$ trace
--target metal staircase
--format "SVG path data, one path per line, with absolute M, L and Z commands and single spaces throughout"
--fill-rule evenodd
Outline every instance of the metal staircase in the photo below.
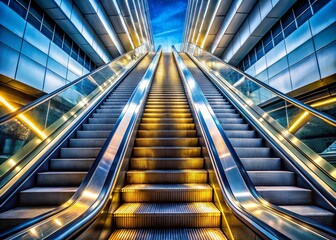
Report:
M 38 173 L 30 188 L 20 191 L 18 202 L 15 207 L 7 211 L 0 213 L 0 230 L 7 229 L 39 215 L 49 211 L 67 201 L 74 194 L 86 175 L 91 165 L 95 159 L 110 133 L 120 114 L 146 70 L 153 56 L 149 53 L 135 68 L 111 93 L 100 106 L 98 106 L 92 115 L 88 117 L 84 124 L 77 130 L 75 135 L 68 140 L 68 145 L 59 149 L 59 158 L 50 159 L 48 169 Z
M 226 239 L 220 229 L 221 213 L 213 203 L 213 189 L 208 183 L 208 173 L 204 168 L 204 161 L 196 133 L 195 126 L 178 72 L 171 54 L 165 53 L 161 58 L 141 121 L 130 161 L 130 168 L 127 174 L 127 185 L 121 190 L 123 203 L 113 214 L 114 221 L 117 230 L 112 233 L 110 239 L 139 239 L 143 238 L 150 239 L 174 238 L 205 239 Z
M 287 210 L 329 226 L 334 227 L 335 221 L 335 214 L 319 206 L 315 201 L 314 195 L 312 191 L 299 182 L 295 172 L 288 169 L 283 159 L 276 157 L 272 149 L 266 145 L 264 140 L 240 114 L 234 107 L 217 88 L 202 72 L 185 53 L 180 53 L 181 57 L 198 83 L 221 124 L 222 128 L 229 139 L 257 190 L 262 197 L 269 202 Z

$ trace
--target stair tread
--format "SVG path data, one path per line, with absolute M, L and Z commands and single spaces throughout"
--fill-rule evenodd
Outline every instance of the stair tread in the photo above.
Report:
M 170 169 L 172 170 L 168 169 L 169 170 L 165 169 L 164 170 L 158 169 L 154 169 L 156 170 L 149 169 L 151 170 L 130 170 L 126 172 L 129 173 L 157 173 L 155 172 L 162 173 L 182 173 L 199 172 L 203 173 L 208 171 L 204 169 Z
M 310 215 L 319 216 L 332 216 L 336 215 L 334 213 L 327 210 L 314 205 L 280 205 L 280 207 L 298 214 L 304 216 L 312 216 Z
M 75 187 L 35 187 L 28 189 L 21 191 L 21 192 L 26 193 L 30 193 L 47 192 L 77 192 L 75 191 L 79 188 Z
M 56 207 L 18 207 L 9 210 L 2 213 L 0 213 L 0 219 L 30 219 L 47 212 L 52 210 Z
M 124 203 L 115 211 L 114 216 L 124 216 L 128 214 L 130 215 L 139 214 L 158 214 L 162 215 L 167 214 L 172 214 L 176 215 L 181 214 L 213 214 L 220 215 L 220 211 L 218 209 L 213 203 L 209 202 L 196 202 L 192 203 L 140 203 L 142 204 L 136 203 Z
M 214 240 L 227 239 L 223 233 L 220 228 L 171 228 L 169 229 L 165 228 L 161 228 L 150 229 L 146 228 L 142 229 L 118 229 L 113 232 L 109 239 L 122 239 L 126 240 L 135 239 L 151 239 L 155 240 L 170 239 L 194 239 L 205 240 L 212 239 Z
M 304 188 L 303 188 L 295 186 L 255 186 L 255 188 L 259 191 L 307 191 L 307 192 L 312 190 Z
M 210 185 L 206 184 L 131 184 L 124 187 L 123 186 L 122 192 L 131 191 L 137 191 L 156 190 L 186 190 L 184 191 L 193 190 L 211 190 L 212 192 L 212 188 Z

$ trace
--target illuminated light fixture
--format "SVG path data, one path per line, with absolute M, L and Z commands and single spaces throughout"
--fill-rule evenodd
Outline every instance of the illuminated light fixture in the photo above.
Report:
M 194 28 L 193 34 L 192 35 L 191 42 L 195 42 L 193 41 L 195 37 L 196 27 L 197 27 L 199 18 L 203 3 L 203 0 L 201 2 L 201 3 L 200 7 L 196 21 Z
M 144 41 L 144 37 L 141 24 L 139 17 L 138 10 L 134 0 L 132 0 L 135 12 L 139 27 L 142 41 L 143 44 Z
M 308 118 L 310 118 L 309 113 L 310 112 L 305 111 L 292 125 L 289 129 L 288 131 L 294 134 L 296 132 L 304 125 L 304 123 L 308 121 Z M 326 100 L 322 100 L 312 104 L 310 106 L 315 108 L 327 105 L 334 103 L 336 103 L 336 97 L 334 97 Z
M 220 5 L 222 0 L 219 0 L 217 3 L 217 5 L 215 9 L 214 13 L 211 19 L 205 35 L 203 39 L 203 41 L 201 45 L 201 48 L 204 48 L 205 43 L 210 31 L 212 25 L 214 21 L 215 17 Z
M 47 137 L 35 124 L 22 114 L 19 114 L 17 117 L 28 125 L 28 127 L 36 133 L 40 138 L 44 139 L 48 138 Z M 0 102 L 1 102 L 11 111 L 13 112 L 18 109 L 16 108 L 9 103 L 6 99 L 1 96 L 0 97 Z
M 54 218 L 54 222 L 59 226 L 62 226 L 63 225 L 61 221 L 60 220 L 56 218 L 55 220 Z
M 140 39 L 135 25 L 132 13 L 131 12 L 129 5 L 128 0 L 125 1 L 127 7 L 127 11 L 128 10 L 132 25 L 135 34 L 139 45 L 141 45 Z
M 132 48 L 133 49 L 135 48 L 129 32 L 124 19 L 120 10 L 119 6 L 117 2 L 117 0 L 113 0 L 113 3 L 116 9 L 117 9 L 118 15 L 122 24 L 123 27 L 128 38 Z
M 211 0 L 209 0 L 207 3 L 204 15 L 203 14 L 203 18 L 200 26 L 198 35 L 196 40 L 195 43 L 197 45 L 200 35 L 201 34 L 203 25 L 207 14 L 208 10 Z

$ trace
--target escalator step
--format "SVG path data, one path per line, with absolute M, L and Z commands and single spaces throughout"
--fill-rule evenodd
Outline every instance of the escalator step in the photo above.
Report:
M 193 203 L 126 203 L 120 206 L 114 214 L 115 223 L 117 228 L 131 228 L 170 227 L 191 227 L 195 228 L 210 227 L 220 227 L 220 212 L 213 203 L 197 202 Z
M 212 195 L 213 189 L 207 184 L 133 184 L 125 186 L 122 190 L 122 198 L 124 202 L 208 202 L 212 201 Z
M 156 183 L 168 184 L 169 183 L 207 183 L 208 178 L 208 174 L 206 170 L 202 169 L 191 169 L 185 170 L 187 169 L 179 170 L 161 170 L 155 169 L 157 170 L 131 170 L 127 172 L 127 182 L 131 184 Z

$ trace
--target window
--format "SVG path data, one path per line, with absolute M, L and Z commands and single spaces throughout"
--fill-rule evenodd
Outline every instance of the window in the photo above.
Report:
M 246 59 L 249 59 L 249 66 L 253 64 L 273 48 L 278 44 L 286 37 L 290 35 L 293 32 L 300 26 L 305 23 L 308 19 L 329 2 L 332 0 L 298 0 L 282 17 L 277 23 L 275 23 L 271 30 L 267 33 L 265 35 L 238 64 L 242 70 L 246 65 Z
M 9 4 L 9 7 L 12 9 L 23 18 L 25 19 L 27 14 L 27 9 L 22 6 L 21 4 L 14 0 L 11 0 Z

